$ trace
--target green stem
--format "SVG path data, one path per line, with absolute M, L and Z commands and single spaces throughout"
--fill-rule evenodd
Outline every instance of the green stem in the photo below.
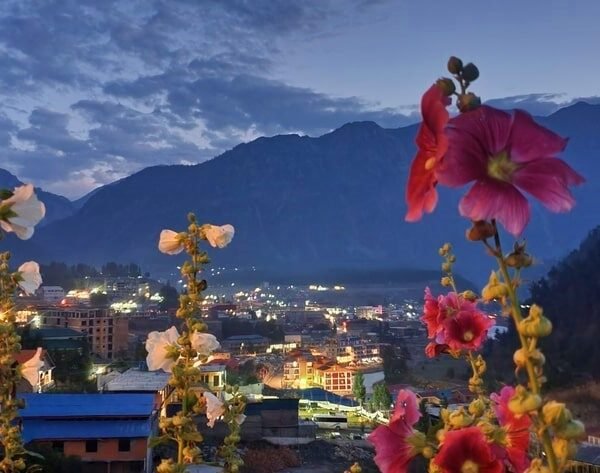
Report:
M 526 369 L 528 376 L 530 389 L 535 395 L 540 395 L 541 386 L 533 364 L 528 356 L 529 350 L 529 344 L 527 338 L 518 331 L 518 325 L 523 319 L 517 294 L 512 282 L 503 254 L 498 231 L 496 226 L 496 222 L 492 221 L 495 231 L 494 237 L 496 248 L 496 256 L 502 276 L 507 287 L 509 297 L 511 301 L 511 315 L 515 324 L 521 345 L 526 355 Z M 552 439 L 547 429 L 542 426 L 538 425 L 538 433 L 545 453 L 549 468 L 552 473 L 557 473 L 560 471 L 557 460 L 552 445 Z M 542 407 L 538 408 L 538 419 L 541 419 Z

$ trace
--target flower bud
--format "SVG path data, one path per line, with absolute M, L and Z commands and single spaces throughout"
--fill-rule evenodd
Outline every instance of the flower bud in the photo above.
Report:
M 458 99 L 457 106 L 462 113 L 474 110 L 481 105 L 481 99 L 474 94 L 469 92 L 465 94 L 461 94 Z
M 529 412 L 537 410 L 542 404 L 542 400 L 540 396 L 532 393 L 522 386 L 517 386 L 515 393 L 508 403 L 509 410 L 513 413 L 517 415 L 527 414 Z
M 447 273 L 451 271 L 452 270 L 452 266 L 451 263 L 447 262 L 444 262 L 441 267 L 443 271 Z
M 441 285 L 444 287 L 450 287 L 452 284 L 452 279 L 449 277 L 446 276 L 441 278 Z
M 549 468 L 543 465 L 543 461 L 538 458 L 536 458 L 531 461 L 530 467 L 526 469 L 524 473 L 551 473 Z
M 445 96 L 450 96 L 456 91 L 456 87 L 453 80 L 449 78 L 441 78 L 436 81 L 436 85 L 441 89 Z
M 542 352 L 538 349 L 531 350 L 527 351 L 523 348 L 519 348 L 521 349 L 516 350 L 513 356 L 513 360 L 515 364 L 518 368 L 525 368 L 528 358 L 534 366 L 543 366 L 545 363 L 545 357 Z
M 362 468 L 360 466 L 356 461 L 350 468 L 350 473 L 360 473 L 362 472 Z
M 420 452 L 424 449 L 427 444 L 426 435 L 421 432 L 415 431 L 406 438 L 406 442 L 413 447 L 414 451 Z
M 452 247 L 450 243 L 445 243 L 438 251 L 440 256 L 444 256 L 448 254 L 451 251 Z
M 480 417 L 484 412 L 486 407 L 484 402 L 481 399 L 477 398 L 470 403 L 468 407 L 468 412 L 472 415 L 476 417 Z
M 468 387 L 471 392 L 477 392 L 477 390 L 481 389 L 483 385 L 483 380 L 478 376 L 474 376 L 470 378 L 468 383 Z
M 454 56 L 451 56 L 448 61 L 447 67 L 448 71 L 452 74 L 459 74 L 463 69 L 463 65 L 462 60 Z
M 466 232 L 466 238 L 471 241 L 483 241 L 494 236 L 495 234 L 495 230 L 493 226 L 490 222 L 483 220 L 473 222 L 471 227 Z
M 542 412 L 542 416 L 544 424 L 554 426 L 560 426 L 564 425 L 572 419 L 571 412 L 567 409 L 565 404 L 554 401 L 548 401 L 543 407 Z
M 488 283 L 482 290 L 482 297 L 483 301 L 488 302 L 495 300 L 499 300 L 508 296 L 508 287 L 503 282 L 501 284 L 495 271 L 492 271 L 489 278 Z
M 477 294 L 470 290 L 465 290 L 467 291 L 464 291 L 460 294 L 462 298 L 471 302 L 473 302 L 477 301 L 478 297 Z
M 548 336 L 552 330 L 552 322 L 544 316 L 542 308 L 535 304 L 533 304 L 529 311 L 529 315 L 518 324 L 518 330 L 521 335 L 528 337 L 532 337 L 539 338 Z
M 584 424 L 580 421 L 576 420 L 570 420 L 562 426 L 555 429 L 555 435 L 558 437 L 569 440 L 577 440 L 582 438 L 585 434 L 585 428 Z
M 431 446 L 425 446 L 421 453 L 426 459 L 432 459 L 435 454 L 435 452 Z
M 559 438 L 554 438 L 552 442 L 552 448 L 557 457 L 562 461 L 565 461 L 574 457 L 577 451 L 577 445 L 575 441 Z
M 469 82 L 472 82 L 476 80 L 479 76 L 479 71 L 477 67 L 472 63 L 468 63 L 463 67 L 462 72 L 462 78 Z
M 449 415 L 448 420 L 450 425 L 454 428 L 458 429 L 466 427 L 472 425 L 474 421 L 473 417 L 466 412 L 462 406 L 456 410 L 452 411 Z

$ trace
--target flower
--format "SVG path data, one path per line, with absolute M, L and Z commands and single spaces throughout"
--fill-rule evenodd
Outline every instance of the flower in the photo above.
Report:
M 444 132 L 444 128 L 448 121 L 449 115 L 446 107 L 450 104 L 450 100 L 439 86 L 434 84 L 426 91 L 421 100 L 421 111 L 423 118 L 416 139 L 418 150 L 411 166 L 406 191 L 406 200 L 408 208 L 405 220 L 411 222 L 420 220 L 424 212 L 431 213 L 435 207 L 438 199 L 436 188 L 436 171 L 447 148 L 447 138 Z
M 457 294 L 451 291 L 447 296 L 443 297 L 440 303 L 441 312 L 446 314 L 443 323 L 443 343 L 447 344 L 451 350 L 478 350 L 487 337 L 487 331 L 494 325 L 494 321 L 485 314 L 477 309 L 476 304 L 461 297 Z M 438 334 L 438 341 L 440 337 Z
M 375 446 L 376 454 L 374 460 L 382 473 L 405 473 L 412 458 L 420 451 L 415 444 L 421 434 L 413 430 L 413 425 L 419 420 L 420 414 L 415 394 L 407 390 L 401 390 L 398 395 L 394 413 L 389 424 L 380 426 L 369 435 L 368 440 Z
M 443 320 L 440 310 L 438 300 L 432 296 L 430 289 L 428 286 L 425 290 L 425 298 L 424 309 L 421 321 L 427 326 L 428 336 L 431 339 L 435 339 L 439 332 L 443 330 L 442 320 Z
M 524 472 L 529 466 L 530 461 L 527 454 L 529 447 L 531 419 L 528 415 L 517 416 L 511 412 L 508 406 L 509 401 L 515 394 L 515 388 L 511 386 L 504 386 L 498 395 L 496 392 L 490 395 L 493 405 L 494 412 L 502 428 L 505 432 L 506 452 L 507 459 L 512 465 L 514 470 L 518 473 Z
M 451 431 L 445 434 L 442 446 L 433 461 L 444 473 L 454 473 L 458 472 L 467 473 L 504 473 L 504 467 L 502 462 L 497 459 L 491 447 L 482 431 L 476 427 L 470 427 Z
M 233 226 L 229 224 L 220 226 L 210 225 L 204 225 L 204 233 L 207 240 L 212 247 L 224 248 L 231 242 L 234 236 L 235 230 Z
M 197 351 L 199 355 L 203 356 L 207 356 L 211 354 L 216 349 L 220 348 L 220 344 L 214 335 L 205 333 L 195 332 L 191 336 L 191 345 L 193 349 Z
M 21 369 L 21 373 L 22 377 L 26 379 L 30 383 L 33 388 L 36 388 L 39 383 L 39 371 L 44 367 L 44 362 L 41 357 L 43 351 L 41 347 L 38 347 L 33 357 L 22 364 Z
M 206 415 L 208 420 L 207 425 L 212 428 L 214 427 L 215 421 L 222 417 L 225 412 L 225 408 L 224 403 L 220 400 L 213 394 L 207 391 L 203 392 L 203 396 L 206 402 Z
M 161 231 L 159 241 L 158 247 L 161 252 L 165 254 L 171 255 L 175 255 L 181 253 L 184 248 L 178 233 L 172 230 L 165 229 Z
M 177 328 L 173 326 L 164 332 L 154 331 L 149 333 L 145 346 L 148 354 L 146 359 L 149 371 L 155 371 L 161 369 L 166 372 L 171 372 L 172 367 L 176 361 L 172 358 L 168 357 L 169 351 L 169 347 L 173 346 L 177 346 L 177 342 L 179 335 Z
M 38 200 L 32 184 L 26 184 L 15 188 L 12 196 L 7 199 L 0 201 L 0 209 L 7 208 L 15 215 L 6 217 L 0 221 L 0 227 L 7 232 L 15 232 L 18 238 L 25 240 L 30 238 L 34 232 L 34 228 L 44 216 L 46 210 L 44 204 Z
M 428 358 L 434 358 L 443 353 L 447 353 L 449 350 L 449 346 L 446 344 L 440 344 L 433 342 L 429 342 L 425 348 L 425 353 Z
M 460 187 L 475 180 L 475 183 L 461 200 L 459 206 L 460 214 L 474 221 L 497 219 L 507 231 L 516 236 L 522 233 L 530 218 L 530 207 L 521 190 L 531 194 L 552 212 L 564 212 L 570 210 L 576 203 L 568 187 L 583 183 L 584 179 L 563 161 L 554 156 L 564 150 L 567 140 L 536 123 L 528 113 L 517 109 L 512 114 L 483 105 L 475 110 L 460 115 L 450 120 L 446 129 L 448 148 L 441 167 L 436 174 L 440 183 L 452 187 Z
M 19 277 L 18 286 L 27 294 L 32 296 L 42 283 L 42 278 L 40 274 L 40 268 L 38 263 L 34 261 L 29 261 L 24 263 L 18 268 Z

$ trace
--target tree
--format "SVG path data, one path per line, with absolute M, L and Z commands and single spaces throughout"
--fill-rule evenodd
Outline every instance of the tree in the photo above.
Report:
M 408 368 L 404 357 L 397 357 L 393 346 L 386 345 L 382 347 L 381 356 L 383 361 L 384 377 L 386 382 L 391 383 L 401 381 L 405 376 L 408 371 Z
M 373 407 L 374 405 L 375 410 L 387 411 L 390 410 L 392 402 L 392 398 L 385 384 L 376 384 L 374 388 L 372 399 Z
M 366 397 L 366 389 L 364 383 L 364 378 L 363 373 L 359 371 L 354 374 L 352 390 L 354 396 L 359 402 L 362 407 Z
M 163 298 L 159 305 L 161 310 L 167 310 L 177 308 L 179 305 L 179 294 L 177 290 L 168 283 L 161 287 L 159 291 L 159 295 Z

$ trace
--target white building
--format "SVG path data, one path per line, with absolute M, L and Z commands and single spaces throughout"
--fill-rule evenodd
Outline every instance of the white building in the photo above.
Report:
M 58 303 L 62 301 L 65 297 L 65 292 L 63 288 L 59 286 L 41 286 L 40 291 L 42 298 L 45 302 L 54 303 Z

